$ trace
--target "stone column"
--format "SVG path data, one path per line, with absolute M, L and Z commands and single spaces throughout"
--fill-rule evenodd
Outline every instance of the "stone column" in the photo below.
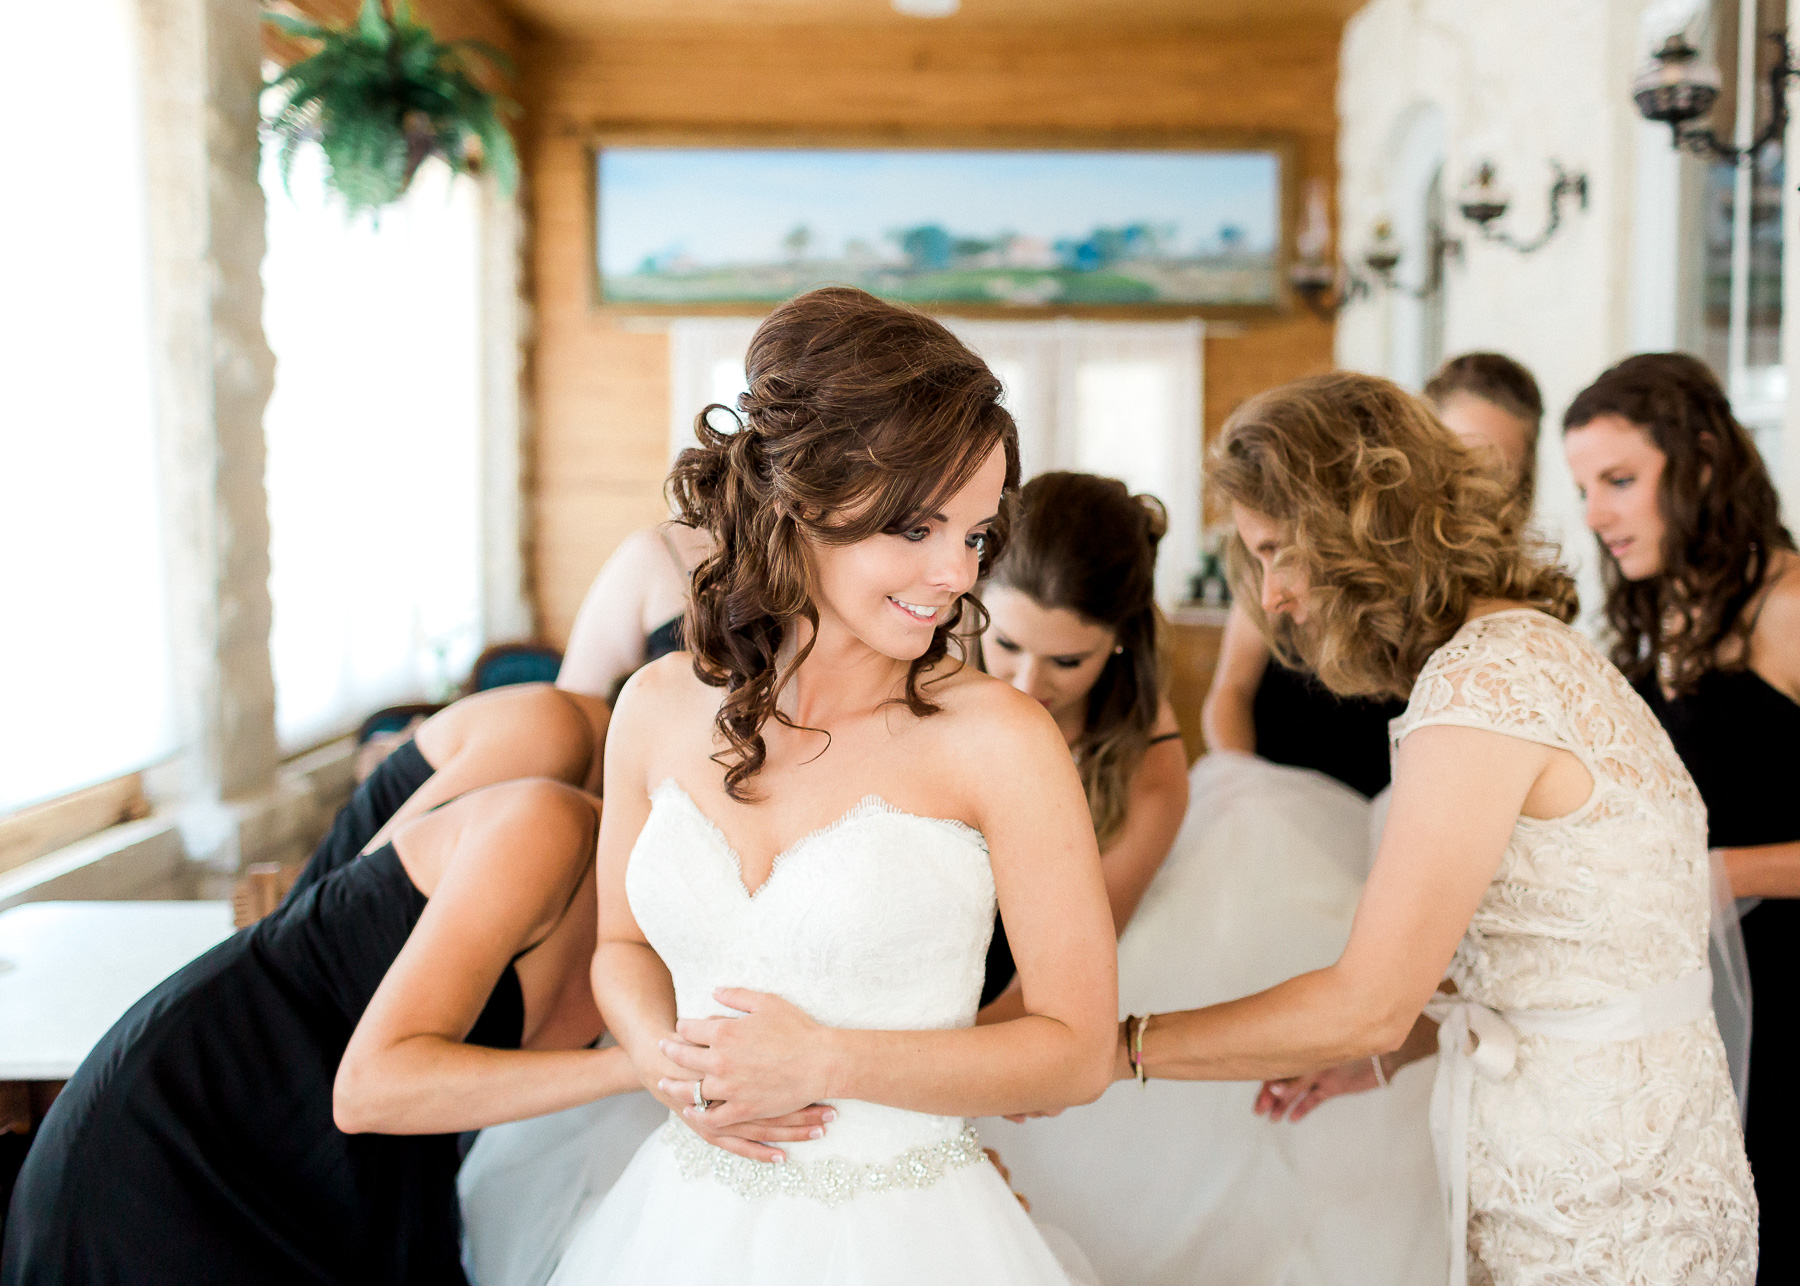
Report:
M 483 643 L 529 640 L 537 636 L 537 621 L 527 593 L 527 553 L 530 536 L 527 503 L 529 416 L 522 390 L 530 312 L 523 295 L 525 232 L 519 197 L 502 197 L 491 175 L 481 180 L 479 266 L 482 319 L 481 628 Z
M 141 0 L 157 396 L 178 697 L 187 750 L 156 782 L 165 800 L 177 801 L 190 855 L 227 869 L 264 855 L 279 756 L 274 725 L 274 691 L 268 647 L 271 616 L 262 414 L 272 388 L 274 361 L 263 332 L 260 268 L 264 247 L 264 202 L 258 180 L 261 43 L 259 6 L 239 0 Z

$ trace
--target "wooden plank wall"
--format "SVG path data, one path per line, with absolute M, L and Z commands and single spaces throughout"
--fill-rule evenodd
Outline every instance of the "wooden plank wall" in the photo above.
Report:
M 478 40 L 491 46 L 515 61 L 520 51 L 520 29 L 510 14 L 491 0 L 413 0 L 413 11 L 429 25 L 440 40 Z M 333 26 L 354 22 L 361 8 L 362 0 L 289 0 L 284 6 L 313 21 Z M 284 64 L 309 50 L 303 44 L 289 40 L 270 25 L 264 25 L 264 44 L 269 56 Z M 481 67 L 481 60 L 476 58 L 473 65 Z
M 533 593 L 548 641 L 563 644 L 581 596 L 599 566 L 627 531 L 660 518 L 668 420 L 666 335 L 596 312 L 592 306 L 592 231 L 586 132 L 601 124 L 700 127 L 1205 130 L 1285 133 L 1294 137 L 1300 181 L 1319 176 L 1335 189 L 1337 24 L 1175 31 L 982 29 L 959 22 L 869 28 L 618 26 L 601 39 L 526 38 L 521 58 L 537 333 L 532 378 L 535 416 Z M 1303 314 L 1245 325 L 1240 334 L 1207 341 L 1204 419 L 1210 433 L 1243 398 L 1275 383 L 1331 366 L 1331 326 Z M 730 192 L 716 195 L 729 218 Z

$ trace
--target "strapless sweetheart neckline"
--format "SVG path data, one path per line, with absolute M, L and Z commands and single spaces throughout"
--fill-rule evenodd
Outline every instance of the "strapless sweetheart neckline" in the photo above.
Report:
M 852 805 L 833 821 L 803 834 L 777 853 L 764 880 L 752 891 L 745 880 L 743 858 L 721 828 L 673 776 L 664 779 L 650 795 L 652 806 L 665 793 L 677 799 L 688 809 L 733 867 L 737 886 L 747 900 L 755 900 L 767 890 L 784 864 L 807 848 L 871 816 L 896 816 L 945 826 L 978 844 L 986 851 L 986 839 L 979 830 L 959 820 L 913 813 L 893 805 L 878 793 L 871 792 Z

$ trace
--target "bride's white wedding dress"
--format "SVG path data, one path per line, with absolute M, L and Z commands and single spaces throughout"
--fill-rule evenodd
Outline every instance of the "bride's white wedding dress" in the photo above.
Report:
M 783 1145 L 785 1164 L 752 1162 L 706 1144 L 674 1115 L 644 1143 L 609 1194 L 583 1218 L 552 1278 L 556 1286 L 687 1284 L 694 1286 L 914 1286 L 959 1283 L 986 1286 L 1066 1286 L 1070 1275 L 992 1166 L 966 1120 L 842 1100 L 822 1140 Z M 637 922 L 672 974 L 681 1017 L 724 1014 L 711 996 L 715 987 L 734 986 L 781 995 L 824 1024 L 844 1028 L 914 1030 L 958 1028 L 973 1022 L 996 903 L 985 839 L 962 822 L 907 814 L 871 796 L 831 826 L 800 839 L 778 858 L 766 883 L 753 894 L 743 884 L 740 862 L 720 832 L 679 785 L 669 780 L 652 793 L 652 808 L 629 861 L 626 893 Z
M 1446 1243 L 1427 1117 L 1432 1077 L 1430 1064 L 1404 1069 L 1389 1088 L 1329 1101 L 1298 1124 L 1273 1123 L 1252 1113 L 1258 1086 L 1252 1083 L 1157 1081 L 1115 1084 L 1097 1103 L 1020 1125 L 984 1118 L 982 1140 L 997 1149 L 1036 1214 L 1075 1237 L 1107 1286 L 1443 1286 Z M 1237 998 L 1335 961 L 1344 946 L 1370 860 L 1371 805 L 1360 794 L 1322 774 L 1227 751 L 1203 757 L 1190 772 L 1190 805 L 1182 830 L 1119 943 L 1121 1014 L 1180 1010 Z

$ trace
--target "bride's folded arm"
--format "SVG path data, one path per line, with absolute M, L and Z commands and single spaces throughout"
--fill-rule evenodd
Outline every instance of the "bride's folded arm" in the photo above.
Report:
M 624 877 L 633 846 L 650 813 L 643 748 L 655 723 L 653 696 L 642 689 L 656 677 L 641 670 L 622 691 L 609 735 L 604 773 L 607 805 L 602 815 L 597 858 L 599 909 L 597 946 L 592 968 L 592 989 L 610 1034 L 628 1056 L 642 1087 L 671 1109 L 692 1108 L 692 1074 L 663 1054 L 661 1046 L 674 1037 L 677 1006 L 669 970 L 647 941 L 630 908 Z M 827 1124 L 833 1113 L 809 1100 L 781 1113 L 744 1116 L 728 1126 L 689 1119 L 698 1133 L 717 1146 L 754 1160 L 781 1160 L 779 1149 L 769 1145 L 808 1139 Z
M 1440 981 L 1502 858 L 1512 830 L 1555 753 L 1551 748 L 1486 730 L 1451 726 L 1426 726 L 1409 733 L 1398 750 L 1392 805 L 1370 876 L 1358 906 L 1348 943 L 1338 961 L 1250 996 L 1196 1010 L 1154 1015 L 1143 1038 L 1143 1064 L 1149 1076 L 1168 1079 L 1257 1080 L 1296 1076 L 1352 1059 L 1401 1050 Z M 1131 1074 L 1121 1047 L 1117 1074 Z
M 664 1053 L 692 1073 L 704 1073 L 707 1097 L 725 1101 L 701 1115 L 688 1107 L 687 1119 L 726 1127 L 743 1118 L 774 1115 L 823 1099 L 854 1099 L 942 1115 L 979 1116 L 1054 1110 L 1095 1099 L 1110 1084 L 1117 1007 L 1116 952 L 1113 925 L 1085 797 L 1069 754 L 1051 719 L 1034 701 L 998 684 L 981 684 L 966 708 L 955 712 L 967 809 L 986 838 L 1000 907 L 1018 968 L 1025 1013 L 1010 1021 L 956 1030 L 878 1031 L 826 1028 L 781 998 L 728 988 L 717 994 L 724 1004 L 745 1011 L 745 1017 L 683 1021 Z

